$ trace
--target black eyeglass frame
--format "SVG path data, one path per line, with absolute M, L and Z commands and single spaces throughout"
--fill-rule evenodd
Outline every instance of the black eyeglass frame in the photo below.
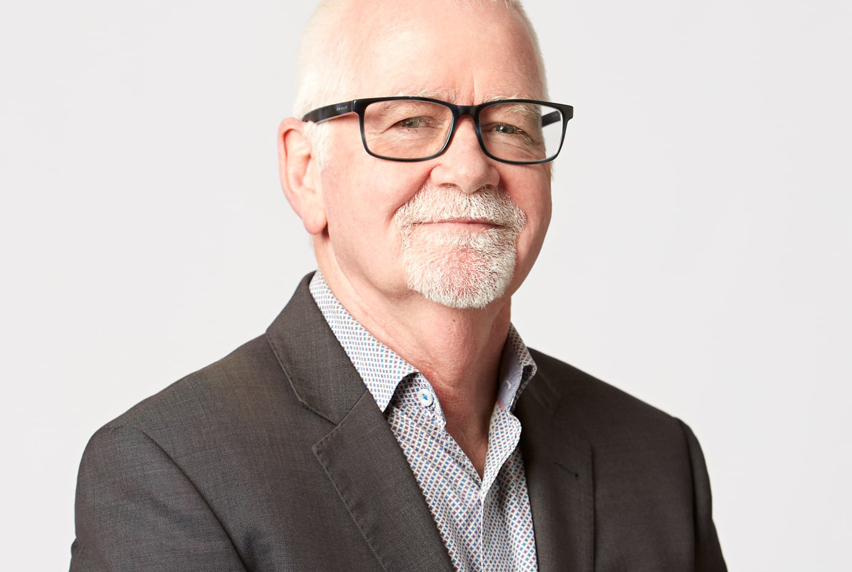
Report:
M 568 121 L 573 118 L 573 106 L 544 101 L 525 99 L 513 99 L 497 100 L 476 105 L 457 105 L 436 99 L 411 96 L 391 96 L 385 97 L 357 99 L 317 108 L 303 116 L 302 121 L 318 123 L 351 113 L 358 113 L 361 137 L 365 151 L 370 155 L 381 159 L 404 162 L 419 162 L 433 159 L 443 154 L 451 143 L 462 116 L 469 115 L 474 120 L 475 131 L 482 150 L 486 156 L 497 161 L 510 164 L 528 165 L 546 163 L 554 160 L 559 154 L 563 145 Z M 451 110 L 453 117 L 453 123 L 442 149 L 432 155 L 422 158 L 399 158 L 382 156 L 370 151 L 366 141 L 364 121 L 366 107 L 374 102 L 405 100 L 422 101 L 441 105 Z M 551 158 L 533 161 L 515 161 L 498 158 L 489 152 L 483 140 L 479 118 L 481 111 L 488 107 L 508 103 L 537 104 L 555 108 L 560 112 L 562 120 L 562 129 L 559 147 Z M 551 117 L 552 112 L 542 116 L 543 125 L 548 125 L 559 119 Z

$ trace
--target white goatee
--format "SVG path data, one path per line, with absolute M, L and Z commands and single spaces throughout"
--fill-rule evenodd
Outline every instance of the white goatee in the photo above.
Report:
M 514 274 L 517 240 L 526 222 L 524 214 L 500 188 L 487 187 L 473 193 L 462 193 L 457 188 L 426 185 L 394 214 L 394 220 L 401 232 L 403 261 L 406 271 L 408 287 L 434 302 L 456 309 L 482 308 L 503 295 Z M 470 230 L 427 224 L 444 221 L 475 221 L 495 225 L 489 228 Z

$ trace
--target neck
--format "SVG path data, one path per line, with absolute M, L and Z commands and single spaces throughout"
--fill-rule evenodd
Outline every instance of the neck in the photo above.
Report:
M 491 414 L 496 400 L 500 359 L 510 325 L 510 298 L 500 299 L 481 309 L 454 309 L 429 301 L 420 294 L 408 292 L 400 296 L 390 296 L 350 280 L 337 265 L 319 257 L 320 268 L 329 287 L 348 312 L 375 337 L 420 371 L 428 379 L 439 399 L 447 421 L 446 429 L 465 452 L 481 475 L 484 468 Z

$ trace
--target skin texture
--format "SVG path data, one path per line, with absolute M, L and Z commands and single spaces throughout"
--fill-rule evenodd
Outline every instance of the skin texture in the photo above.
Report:
M 551 218 L 550 165 L 508 165 L 488 159 L 480 149 L 470 117 L 463 118 L 447 152 L 435 159 L 414 163 L 393 162 L 370 157 L 362 147 L 356 114 L 331 121 L 332 160 L 321 172 L 304 133 L 304 124 L 296 118 L 284 119 L 279 130 L 280 173 L 285 194 L 314 240 L 315 255 L 327 282 L 341 303 L 368 331 L 420 370 L 433 385 L 447 419 L 447 429 L 481 474 L 484 466 L 490 417 L 496 397 L 499 359 L 509 328 L 511 297 L 527 276 L 541 248 Z M 353 92 L 344 99 L 427 93 L 460 104 L 473 104 L 496 98 L 523 97 L 543 99 L 543 88 L 530 37 L 517 14 L 501 4 L 486 4 L 458 9 L 452 2 L 436 2 L 365 0 L 344 10 L 347 23 L 339 31 L 350 34 L 355 50 Z M 503 295 L 482 309 L 455 309 L 430 301 L 408 288 L 401 249 L 402 237 L 393 215 L 421 189 L 429 185 L 449 188 L 461 193 L 475 193 L 499 187 L 523 212 L 527 221 L 517 240 L 515 272 Z M 428 232 L 461 233 L 482 232 L 483 224 L 439 223 Z M 448 10 L 456 10 L 456 17 L 446 18 Z

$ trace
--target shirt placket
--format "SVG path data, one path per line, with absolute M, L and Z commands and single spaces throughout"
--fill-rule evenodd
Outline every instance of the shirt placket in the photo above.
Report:
M 506 410 L 499 406 L 495 406 L 490 422 L 487 454 L 480 493 L 482 521 L 482 535 L 481 544 L 483 551 L 483 560 L 488 570 L 496 569 L 497 555 L 510 539 L 507 536 L 507 526 L 502 521 L 498 504 L 500 500 L 497 492 L 501 470 L 518 445 L 521 429 L 519 420 Z
M 482 571 L 494 569 L 495 561 L 499 548 L 509 541 L 506 535 L 506 526 L 500 520 L 499 497 L 496 493 L 500 471 L 517 446 L 520 435 L 520 421 L 505 409 L 495 405 L 490 421 L 488 446 L 484 471 L 481 479 L 469 458 L 445 429 L 446 421 L 437 398 L 428 382 L 418 373 L 414 380 L 416 387 L 403 389 L 400 404 L 408 416 L 423 426 L 430 425 L 433 437 L 441 440 L 444 446 L 466 478 L 456 496 L 472 499 L 475 503 L 462 503 L 457 514 L 460 529 L 464 532 L 461 537 L 467 557 L 465 565 L 458 567 L 463 570 Z
M 483 567 L 482 532 L 483 506 L 480 494 L 481 482 L 478 473 L 469 458 L 446 430 L 446 421 L 438 399 L 427 380 L 419 373 L 400 384 L 393 402 L 405 423 L 411 425 L 410 431 L 423 431 L 422 439 L 430 439 L 441 448 L 450 464 L 443 464 L 443 477 L 447 485 L 452 491 L 451 496 L 458 500 L 450 505 L 451 518 L 445 522 L 438 523 L 445 541 L 451 538 L 448 547 L 455 568 L 460 572 L 478 572 L 488 569 Z M 424 462 L 434 462 L 435 459 L 424 459 Z M 420 457 L 425 453 L 421 446 Z M 447 496 L 450 491 L 445 490 L 443 494 Z

